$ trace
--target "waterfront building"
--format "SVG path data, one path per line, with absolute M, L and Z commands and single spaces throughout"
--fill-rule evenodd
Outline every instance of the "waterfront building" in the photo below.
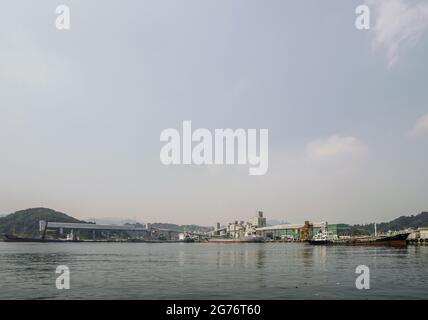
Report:
M 337 223 L 339 224 L 329 224 L 328 226 L 328 230 L 330 233 L 331 231 L 333 235 L 342 236 L 350 236 L 351 234 L 351 230 L 350 225 L 341 223 Z
M 243 237 L 246 229 L 246 226 L 242 223 L 244 222 L 238 223 L 238 221 L 233 222 L 235 223 L 229 223 L 228 227 L 227 228 L 227 235 L 231 238 L 238 238 Z
M 422 227 L 418 229 L 419 233 L 419 238 L 422 239 L 428 239 L 428 227 Z
M 421 227 L 416 230 L 415 230 L 409 235 L 408 239 L 411 240 L 420 240 L 418 239 L 424 240 L 428 240 L 428 227 Z
M 327 222 L 313 223 L 309 221 L 299 224 L 282 224 L 271 226 L 266 226 L 266 219 L 264 216 L 262 211 L 258 211 L 255 217 L 250 218 L 248 222 L 240 221 L 239 223 L 237 220 L 225 226 L 220 226 L 220 223 L 216 223 L 214 230 L 209 234 L 213 237 L 217 237 L 237 239 L 242 238 L 248 235 L 257 235 L 268 239 L 281 240 L 293 240 L 297 241 L 310 239 L 323 229 L 327 229 L 334 236 L 346 236 L 350 234 L 350 226 L 342 223 L 334 224 L 328 224 Z
M 210 234 L 214 237 L 221 237 L 237 239 L 245 237 L 247 235 L 256 234 L 257 228 L 264 227 L 266 226 L 266 219 L 263 215 L 263 211 L 258 211 L 256 216 L 251 218 L 248 222 L 240 221 L 238 222 L 237 220 L 232 223 L 230 223 L 226 226 L 221 227 L 219 222 L 215 224 L 214 230 Z
M 319 231 L 325 228 L 334 236 L 344 236 L 349 235 L 350 231 L 349 225 L 345 224 L 329 224 L 326 222 L 317 223 L 313 223 L 309 221 L 305 221 L 304 223 L 300 224 L 283 224 L 258 228 L 256 230 L 258 235 L 268 238 L 278 240 L 307 240 L 311 238 L 316 235 Z

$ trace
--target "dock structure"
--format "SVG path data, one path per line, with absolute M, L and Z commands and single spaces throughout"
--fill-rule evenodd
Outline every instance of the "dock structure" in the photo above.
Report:
M 178 237 L 179 231 L 175 230 L 163 229 L 153 227 L 149 224 L 146 228 L 129 225 L 101 225 L 93 223 L 78 223 L 56 222 L 48 222 L 41 220 L 39 222 L 39 229 L 43 234 L 42 238 L 44 238 L 48 230 L 54 230 L 59 232 L 59 235 L 63 235 L 68 230 L 68 237 L 75 239 L 81 230 L 92 232 L 92 237 L 95 242 L 96 236 L 98 234 L 106 235 L 104 236 L 109 239 L 111 234 L 119 234 L 121 239 L 125 233 L 125 235 L 132 235 L 132 238 L 147 239 L 157 238 L 167 240 L 173 240 Z
M 424 245 L 428 245 L 428 227 L 421 227 L 416 230 L 413 231 L 409 236 L 407 240 L 408 243 L 410 244 L 419 245 L 417 244 Z
M 40 228 L 42 232 L 45 227 L 48 229 L 70 229 L 77 230 L 81 229 L 90 230 L 116 231 L 150 231 L 146 228 L 140 228 L 133 226 L 129 225 L 129 226 L 125 225 L 121 226 L 117 225 L 102 225 L 91 223 L 72 223 L 56 222 L 52 222 L 40 221 Z

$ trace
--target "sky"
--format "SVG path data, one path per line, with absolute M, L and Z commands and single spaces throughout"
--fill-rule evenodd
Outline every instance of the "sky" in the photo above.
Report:
M 261 209 L 269 219 L 300 223 L 304 220 L 355 223 L 388 221 L 402 215 L 415 214 L 428 209 L 428 89 L 428 2 L 415 0 L 288 1 L 284 0 L 126 0 L 73 0 L 51 1 L 11 0 L 2 2 L 0 15 L 0 214 L 33 207 L 49 207 L 82 219 L 89 217 L 109 217 L 134 218 L 138 221 L 209 225 L 247 219 Z M 269 129 L 269 169 L 265 175 L 249 176 L 247 165 L 211 166 L 182 165 L 166 166 L 160 162 L 160 133 L 167 128 L 180 129 L 184 120 L 190 120 L 195 128 Z M 55 26 L 56 8 L 60 3 L 70 6 L 71 30 L 58 30 Z M 357 30 L 355 8 L 362 3 L 370 7 L 370 30 Z

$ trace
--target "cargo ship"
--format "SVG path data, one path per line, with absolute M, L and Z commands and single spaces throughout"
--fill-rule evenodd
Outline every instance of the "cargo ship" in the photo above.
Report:
M 345 239 L 335 238 L 325 233 L 318 234 L 308 241 L 309 244 L 314 245 L 341 245 L 364 246 L 407 246 L 407 238 L 411 232 L 400 232 L 398 233 L 390 234 L 374 236 L 360 237 L 354 237 L 349 239 Z
M 353 238 L 347 243 L 343 243 L 356 246 L 360 245 L 365 246 L 375 246 L 380 245 L 385 246 L 383 245 L 390 246 L 405 246 L 407 243 L 407 239 L 410 233 L 411 232 L 400 232 L 395 234 L 387 235 L 372 236 L 366 237 Z

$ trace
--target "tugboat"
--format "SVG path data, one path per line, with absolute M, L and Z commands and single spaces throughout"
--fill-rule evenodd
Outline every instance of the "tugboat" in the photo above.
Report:
M 329 245 L 334 243 L 333 237 L 332 233 L 328 231 L 328 226 L 327 222 L 324 222 L 321 228 L 318 233 L 309 240 L 308 239 L 309 244 L 314 245 Z
M 309 244 L 314 245 L 327 245 L 334 244 L 334 239 L 333 241 L 331 232 L 325 231 L 320 231 L 322 232 L 318 232 L 312 239 L 308 240 Z

